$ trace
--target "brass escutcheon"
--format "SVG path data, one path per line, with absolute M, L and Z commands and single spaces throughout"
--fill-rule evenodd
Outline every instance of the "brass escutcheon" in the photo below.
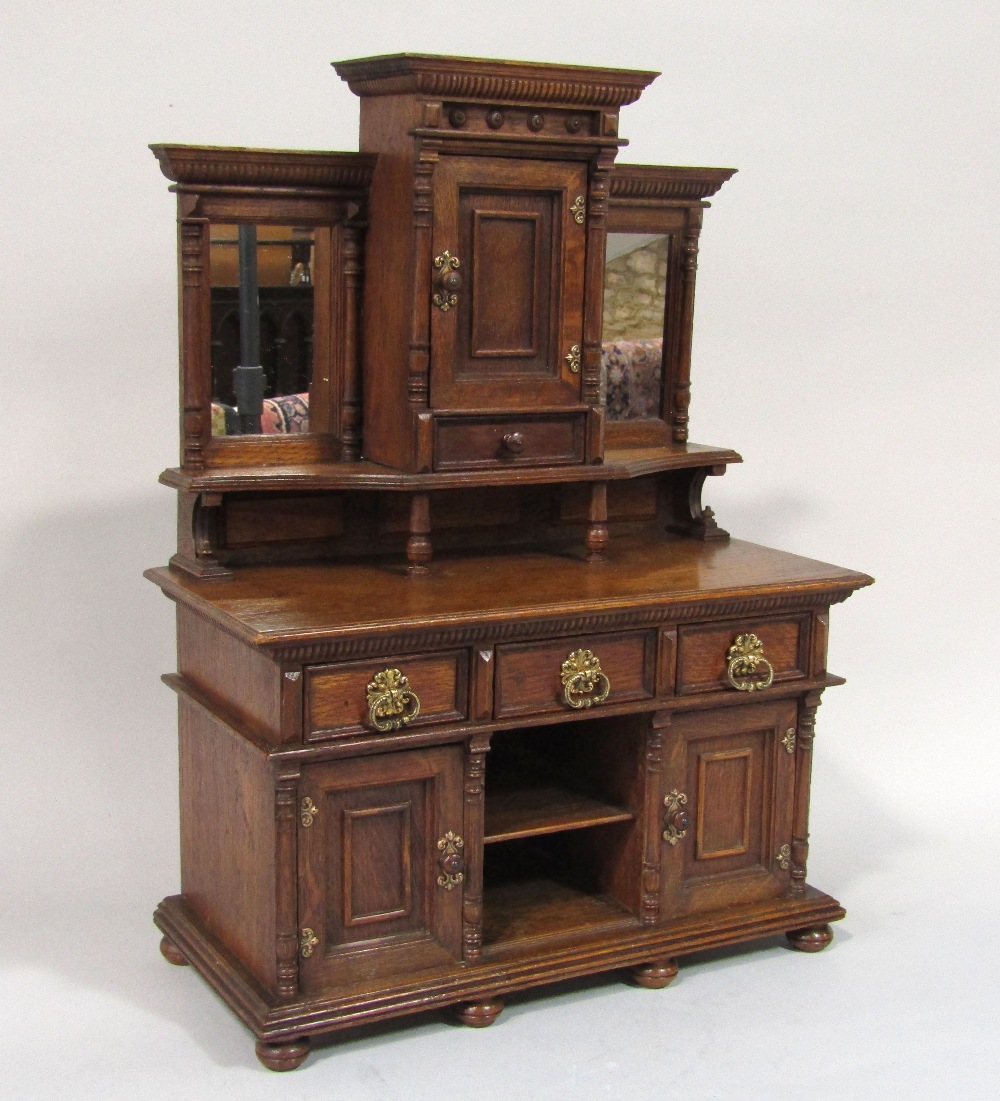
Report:
M 611 689 L 609 678 L 602 671 L 598 657 L 590 649 L 580 649 L 569 654 L 561 665 L 561 679 L 566 703 L 573 709 L 587 708 L 606 701 Z
M 319 939 L 315 934 L 313 929 L 306 927 L 301 930 L 299 945 L 300 952 L 303 957 L 308 958 L 312 956 L 315 948 L 320 944 Z
M 433 293 L 432 300 L 436 307 L 445 313 L 457 305 L 458 301 L 457 291 L 461 289 L 462 283 L 462 277 L 457 270 L 461 265 L 460 258 L 452 255 L 448 249 L 433 259 L 433 265 L 436 273 L 434 277 L 434 284 L 438 289 Z
M 308 795 L 301 800 L 300 807 L 300 822 L 303 827 L 307 828 L 312 826 L 315 818 L 319 814 L 319 809 Z
M 754 633 L 748 633 L 737 636 L 727 651 L 727 678 L 732 687 L 740 691 L 751 692 L 769 687 L 773 681 L 774 671 L 770 662 L 765 658 L 762 643 Z M 764 666 L 765 670 L 763 677 L 755 677 L 759 666 Z
M 449 892 L 464 881 L 464 858 L 461 851 L 464 847 L 464 839 L 452 831 L 448 831 L 444 836 L 437 841 L 437 848 L 440 854 L 438 863 L 442 871 L 437 880 L 437 884 Z
M 391 668 L 378 673 L 367 686 L 366 697 L 369 708 L 369 717 L 372 727 L 381 732 L 396 731 L 413 721 L 420 713 L 420 702 L 418 696 L 410 689 L 408 679 L 399 669 Z
M 576 223 L 582 225 L 585 220 L 585 199 L 583 195 L 579 195 L 574 200 L 569 209 Z
M 579 373 L 581 366 L 581 346 L 575 343 L 570 349 L 564 359 L 572 373 Z
M 684 808 L 688 801 L 687 795 L 674 788 L 664 799 L 665 812 L 664 821 L 663 837 L 672 847 L 685 837 L 690 824 L 687 812 Z

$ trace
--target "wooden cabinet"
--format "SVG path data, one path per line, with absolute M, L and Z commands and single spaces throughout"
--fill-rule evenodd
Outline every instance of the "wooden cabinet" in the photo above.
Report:
M 433 239 L 435 277 L 431 329 L 431 406 L 435 409 L 530 409 L 581 403 L 580 350 L 583 334 L 585 248 L 584 211 L 588 186 L 586 164 L 470 157 L 444 157 L 436 170 Z M 447 278 L 462 280 L 451 291 L 442 284 Z
M 299 855 L 300 981 L 303 992 L 335 989 L 341 984 L 452 964 L 461 958 L 462 869 L 464 865 L 462 753 L 451 746 L 304 767 L 299 785 Z M 446 871 L 448 859 L 456 866 Z
M 694 281 L 703 208 L 733 170 L 616 166 L 620 108 L 634 101 L 655 73 L 399 54 L 337 65 L 362 100 L 359 154 L 156 146 L 177 192 L 181 285 L 182 461 L 161 479 L 178 491 L 178 553 L 149 576 L 177 606 L 178 672 L 164 678 L 180 697 L 181 888 L 155 911 L 167 960 L 192 964 L 255 1035 L 259 1059 L 274 1071 L 297 1067 L 315 1035 L 447 1005 L 469 1026 L 492 1024 L 508 992 L 617 969 L 645 988 L 668 985 L 683 955 L 782 932 L 802 951 L 824 948 L 842 906 L 806 882 L 809 789 L 815 716 L 823 689 L 841 682 L 825 666 L 830 608 L 872 580 L 864 574 L 730 539 L 701 498 L 705 484 L 740 456 L 687 441 Z M 263 325 L 256 264 L 268 248 L 267 283 L 289 279 L 312 308 L 298 314 L 295 394 L 270 393 L 286 376 L 243 358 L 270 345 L 245 337 Z M 628 320 L 630 298 L 656 291 L 640 310 L 649 333 L 601 339 L 608 229 L 615 233 L 613 322 Z M 226 356 L 213 352 L 223 283 L 229 305 Z M 606 426 L 609 393 L 619 413 L 634 398 L 646 417 Z M 250 390 L 268 379 L 268 415 Z
M 779 896 L 789 888 L 790 876 L 797 706 L 794 699 L 678 714 L 668 728 L 664 745 L 663 808 L 663 877 L 662 914 L 666 918 Z

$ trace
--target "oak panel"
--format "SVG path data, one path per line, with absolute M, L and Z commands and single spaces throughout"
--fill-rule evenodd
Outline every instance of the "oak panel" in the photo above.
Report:
M 804 615 L 751 620 L 737 620 L 703 626 L 683 626 L 679 628 L 677 690 L 679 695 L 711 691 L 732 687 L 727 677 L 727 653 L 737 636 L 754 633 L 763 644 L 764 657 L 773 665 L 775 682 L 806 677 L 808 667 L 809 616 Z
M 437 654 L 408 655 L 404 659 L 390 656 L 365 661 L 315 666 L 306 669 L 305 705 L 306 740 L 315 741 L 354 735 L 375 729 L 370 721 L 366 692 L 367 686 L 377 674 L 388 668 L 397 668 L 408 678 L 410 690 L 420 699 L 420 712 L 408 727 L 465 719 L 468 713 L 468 653 L 463 650 Z
M 569 415 L 476 416 L 435 418 L 435 470 L 485 469 L 545 464 L 570 464 L 583 462 L 585 414 L 580 413 Z
M 499 718 L 532 713 L 564 712 L 570 715 L 579 713 L 567 704 L 560 674 L 562 665 L 571 652 L 588 648 L 598 657 L 602 670 L 610 682 L 609 704 L 651 698 L 654 694 L 655 633 L 650 631 L 620 634 L 583 636 L 538 643 L 505 645 L 497 647 L 497 664 L 494 714 Z

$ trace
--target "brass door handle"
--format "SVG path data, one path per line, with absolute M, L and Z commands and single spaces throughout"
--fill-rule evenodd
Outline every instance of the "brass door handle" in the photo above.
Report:
M 773 681 L 774 674 L 773 665 L 764 657 L 763 645 L 755 634 L 749 633 L 737 636 L 727 652 L 727 678 L 731 686 L 737 690 L 751 692 L 769 687 Z M 761 666 L 764 670 L 762 677 L 757 674 Z
M 458 304 L 458 291 L 463 287 L 463 278 L 458 270 L 461 265 L 460 258 L 452 255 L 449 250 L 445 251 L 435 258 L 433 262 L 435 273 L 433 280 L 435 288 L 432 298 L 433 304 L 443 312 L 447 312 Z
M 369 709 L 369 721 L 376 730 L 383 732 L 396 731 L 413 721 L 420 714 L 420 702 L 418 696 L 410 689 L 408 679 L 399 669 L 386 669 L 375 676 L 367 686 L 366 697 Z
M 571 708 L 578 709 L 587 708 L 605 701 L 608 697 L 611 687 L 609 679 L 601 669 L 598 657 L 590 649 L 580 649 L 569 654 L 561 665 L 561 678 L 565 701 Z

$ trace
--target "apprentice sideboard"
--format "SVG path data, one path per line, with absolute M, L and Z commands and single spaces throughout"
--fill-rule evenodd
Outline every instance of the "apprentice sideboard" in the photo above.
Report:
M 155 911 L 167 960 L 192 964 L 254 1033 L 261 1062 L 275 1071 L 299 1066 L 315 1034 L 440 1006 L 453 1006 L 466 1025 L 491 1025 L 507 993 L 565 978 L 622 968 L 642 987 L 666 987 L 685 953 L 782 932 L 802 951 L 823 949 L 841 904 L 805 883 L 814 720 L 823 688 L 842 682 L 826 670 L 829 608 L 872 580 L 866 575 L 731 539 L 702 501 L 703 486 L 739 455 L 688 441 L 694 279 L 703 208 L 734 170 L 618 164 L 620 112 L 657 74 L 644 72 L 399 54 L 336 65 L 362 103 L 359 153 L 153 146 L 178 200 L 181 337 L 181 464 L 160 479 L 178 491 L 178 548 L 168 567 L 147 574 L 177 606 L 178 671 L 163 678 L 179 694 L 182 888 Z

